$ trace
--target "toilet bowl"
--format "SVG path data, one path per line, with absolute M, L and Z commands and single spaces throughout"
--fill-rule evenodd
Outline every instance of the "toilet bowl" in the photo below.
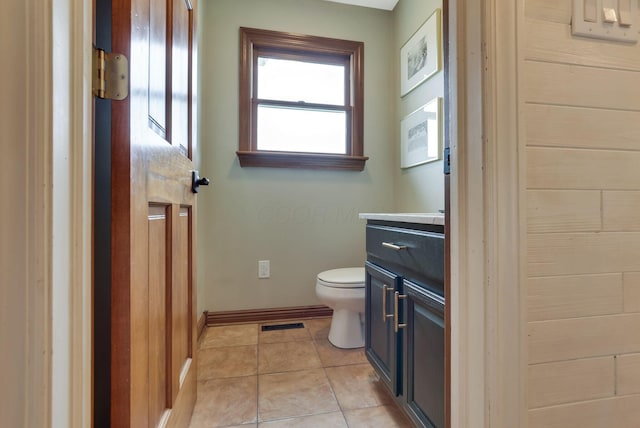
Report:
M 341 348 L 356 348 L 364 346 L 364 333 L 363 316 L 365 304 L 365 270 L 362 266 L 357 268 L 347 268 L 335 269 L 322 272 L 317 275 L 316 290 L 316 295 L 321 302 L 334 310 L 328 339 L 335 346 Z

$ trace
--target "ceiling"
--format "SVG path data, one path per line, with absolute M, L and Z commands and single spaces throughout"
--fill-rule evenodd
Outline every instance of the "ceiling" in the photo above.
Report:
M 334 2 L 354 5 L 359 6 L 381 9 L 387 10 L 391 10 L 395 7 L 399 0 L 325 0 Z

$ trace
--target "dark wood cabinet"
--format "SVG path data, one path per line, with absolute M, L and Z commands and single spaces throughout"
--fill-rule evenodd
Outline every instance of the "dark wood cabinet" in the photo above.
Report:
M 367 230 L 366 295 L 365 314 L 365 352 L 368 359 L 408 415 L 417 426 L 432 428 L 445 428 L 445 297 L 443 292 L 444 272 L 443 226 L 396 224 L 385 222 L 368 221 Z

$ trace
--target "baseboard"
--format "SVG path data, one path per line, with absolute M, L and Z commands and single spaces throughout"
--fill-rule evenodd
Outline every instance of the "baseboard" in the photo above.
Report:
M 197 322 L 197 337 L 199 340 L 206 326 L 207 311 L 204 311 L 202 315 L 200 317 Z
M 206 316 L 206 326 L 222 324 L 240 323 L 259 322 L 281 320 L 287 320 L 304 319 L 331 316 L 333 312 L 331 308 L 323 305 L 312 306 L 277 308 L 214 312 L 206 312 L 202 315 Z

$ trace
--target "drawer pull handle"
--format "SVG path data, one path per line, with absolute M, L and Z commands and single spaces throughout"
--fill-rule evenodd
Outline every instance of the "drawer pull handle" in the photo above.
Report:
M 394 307 L 395 317 L 394 330 L 397 334 L 400 328 L 404 328 L 408 325 L 405 323 L 399 324 L 398 318 L 399 299 L 406 299 L 408 295 L 401 295 L 397 290 L 394 294 Z
M 391 243 L 386 242 L 382 242 L 382 246 L 388 248 L 398 251 L 402 250 L 407 249 L 407 246 L 403 245 L 398 245 Z
M 386 323 L 387 318 L 391 318 L 395 316 L 392 314 L 387 314 L 386 311 L 387 302 L 386 299 L 386 295 L 388 291 L 393 291 L 393 287 L 387 287 L 387 285 L 383 284 L 382 305 L 382 318 L 384 323 Z

